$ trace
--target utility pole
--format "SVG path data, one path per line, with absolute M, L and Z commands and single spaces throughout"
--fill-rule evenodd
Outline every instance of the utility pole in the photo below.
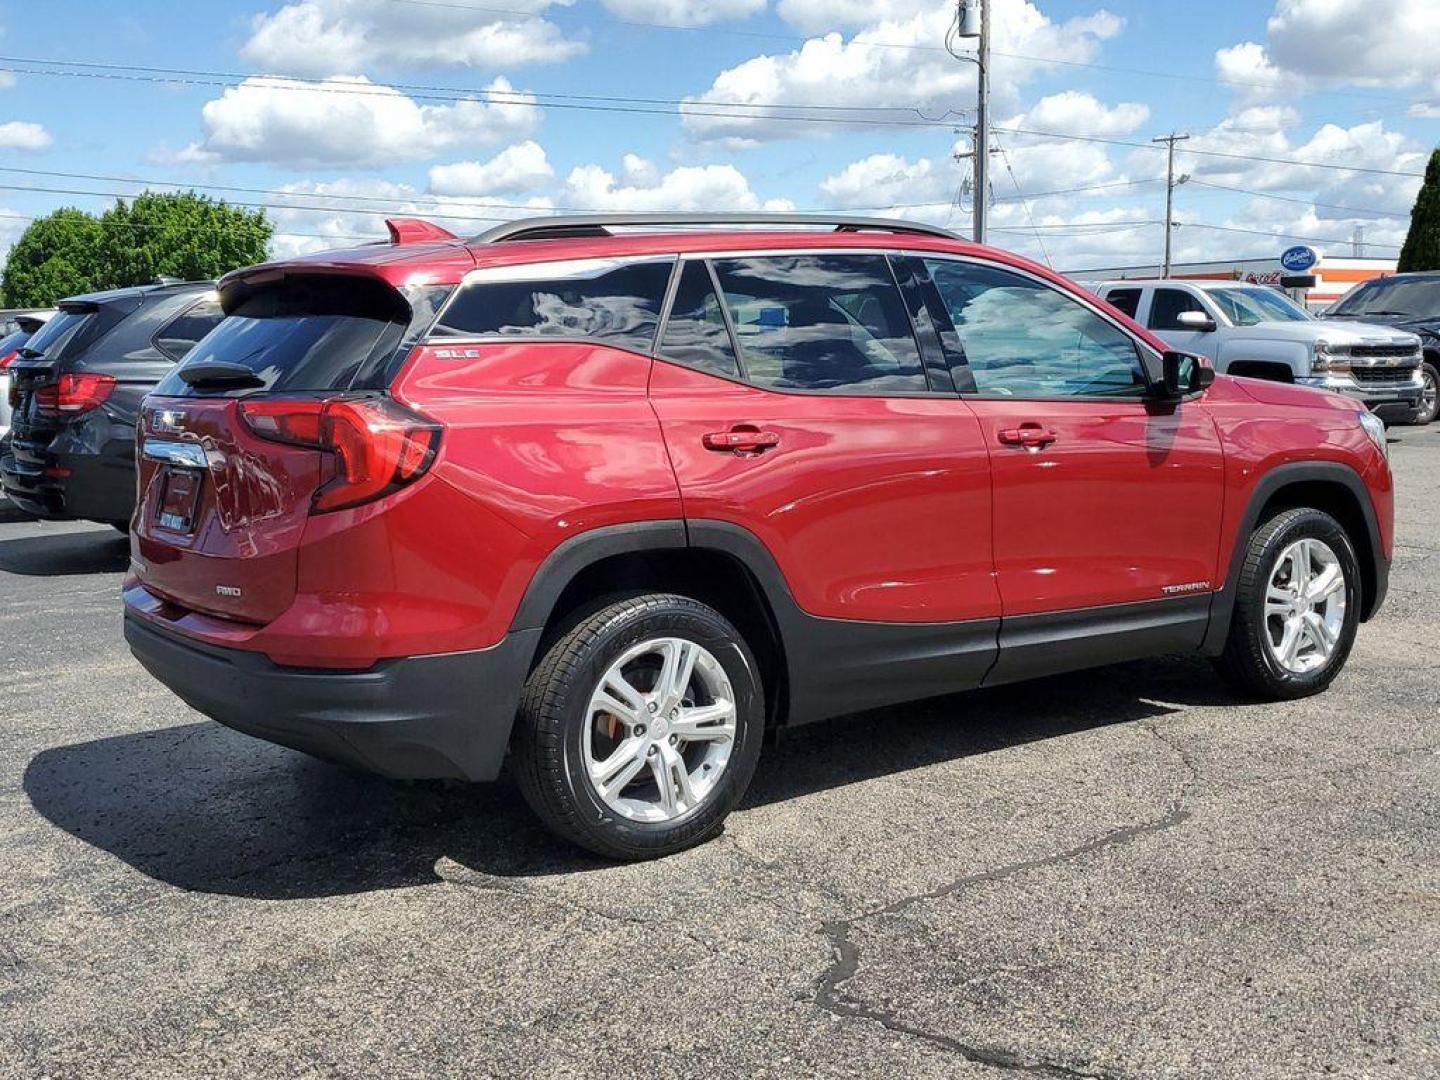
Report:
M 958 0 L 956 31 L 960 38 L 978 37 L 977 55 L 974 59 L 977 65 L 977 110 L 973 149 L 974 191 L 973 238 L 976 243 L 985 243 L 989 192 L 988 179 L 989 138 L 988 118 L 990 89 L 990 64 L 991 0 Z
M 1189 140 L 1189 135 L 1179 135 L 1173 132 L 1169 135 L 1152 139 L 1152 143 L 1166 143 L 1168 148 L 1167 162 L 1167 184 L 1163 267 L 1161 276 L 1168 279 L 1171 273 L 1172 257 L 1173 205 L 1175 188 L 1189 179 L 1187 174 L 1177 179 L 1175 175 L 1175 143 Z
M 1354 226 L 1352 237 L 1352 252 L 1354 257 L 1364 257 L 1365 253 L 1365 229 L 1364 225 L 1358 224 Z

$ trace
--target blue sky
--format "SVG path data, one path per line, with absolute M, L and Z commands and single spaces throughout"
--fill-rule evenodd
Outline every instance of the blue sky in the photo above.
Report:
M 63 173 L 216 186 L 214 194 L 273 205 L 279 253 L 346 244 L 381 233 L 384 212 L 434 217 L 461 233 L 530 208 L 822 209 L 891 212 L 968 228 L 967 165 L 951 156 L 967 147 L 974 70 L 941 49 L 951 3 L 905 0 L 257 0 L 240 3 L 48 0 L 43 19 L 29 5 L 3 0 L 0 45 L 14 84 L 0 90 L 0 165 L 38 171 L 0 173 L 0 242 L 9 244 L 31 216 L 66 204 L 98 209 L 108 198 L 15 187 L 131 194 L 144 185 Z M 1182 259 L 1276 253 L 1292 239 L 1346 240 L 1362 224 L 1372 254 L 1394 254 L 1427 155 L 1440 131 L 1440 4 L 1427 0 L 1216 0 L 1203 6 L 1177 0 L 995 0 L 996 127 L 994 242 L 1070 268 L 1155 259 L 1161 246 L 1164 156 L 1130 146 L 1172 129 L 1191 133 L 1189 147 L 1237 157 L 1181 155 L 1181 170 L 1194 176 L 1177 194 Z

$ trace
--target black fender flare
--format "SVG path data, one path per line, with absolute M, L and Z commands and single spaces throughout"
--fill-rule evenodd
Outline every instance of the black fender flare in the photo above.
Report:
M 1389 564 L 1384 557 L 1378 521 L 1368 488 L 1359 473 L 1347 465 L 1337 462 L 1309 461 L 1280 464 L 1263 474 L 1254 487 L 1236 533 L 1223 587 L 1213 596 L 1209 624 L 1201 650 L 1208 655 L 1217 655 L 1223 650 L 1235 604 L 1239 581 L 1249 540 L 1259 523 L 1260 514 L 1276 493 L 1292 484 L 1318 482 L 1336 484 L 1346 489 L 1358 504 L 1366 526 L 1370 560 L 1375 582 L 1374 596 L 1361 596 L 1362 619 L 1367 619 L 1380 607 L 1388 586 Z M 1357 548 L 1357 559 L 1366 560 L 1366 552 Z

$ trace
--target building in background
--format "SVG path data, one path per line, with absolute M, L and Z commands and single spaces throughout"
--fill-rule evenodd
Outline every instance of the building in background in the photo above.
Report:
M 1361 256 L 1329 256 L 1308 247 L 1296 246 L 1270 258 L 1242 258 L 1172 265 L 1171 277 L 1178 279 L 1234 280 L 1276 287 L 1314 312 L 1328 307 L 1360 282 L 1396 273 L 1396 260 Z M 1158 264 L 1151 264 L 1064 271 L 1071 278 L 1083 283 L 1096 283 L 1113 280 L 1160 277 L 1163 268 Z

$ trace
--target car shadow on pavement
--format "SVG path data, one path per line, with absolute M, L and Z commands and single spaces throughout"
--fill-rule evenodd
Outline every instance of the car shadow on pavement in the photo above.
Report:
M 56 533 L 0 541 L 0 570 L 27 576 L 70 576 L 124 571 L 129 563 L 129 539 L 114 530 L 107 528 L 103 531 L 91 531 Z
M 443 856 L 480 873 L 502 876 L 543 876 L 608 866 L 553 838 L 531 815 L 512 784 L 400 783 L 341 769 L 204 722 L 48 749 L 30 761 L 23 786 L 38 813 L 65 831 L 155 879 L 188 890 L 254 898 L 293 899 L 332 896 L 436 882 L 435 862 Z M 1111 668 L 886 710 L 802 729 L 766 749 L 745 806 L 763 805 L 937 763 L 1175 712 L 1174 704 L 1231 701 L 1214 693 L 1214 677 L 1191 661 L 1179 660 Z

